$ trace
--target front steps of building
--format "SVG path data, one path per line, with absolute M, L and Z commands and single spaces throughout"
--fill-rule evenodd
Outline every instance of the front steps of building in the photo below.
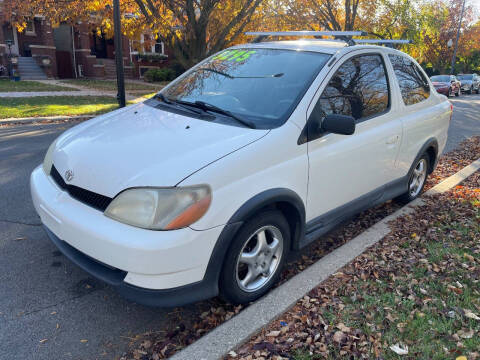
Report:
M 22 80 L 44 80 L 48 78 L 42 69 L 36 62 L 33 57 L 18 57 L 18 71 Z
M 116 79 L 116 63 L 114 59 L 98 59 L 97 62 L 104 66 L 103 67 L 104 72 L 103 74 L 104 78 L 109 79 Z M 130 79 L 135 79 L 133 66 L 125 66 L 124 64 L 124 74 L 125 78 Z

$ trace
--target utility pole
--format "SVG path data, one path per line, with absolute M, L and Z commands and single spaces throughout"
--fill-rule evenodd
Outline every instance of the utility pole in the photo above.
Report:
M 117 85 L 118 92 L 117 93 L 117 99 L 120 107 L 125 107 L 126 105 L 124 74 L 123 60 L 122 41 L 121 24 L 120 7 L 119 0 L 113 0 L 114 24 L 114 35 L 115 57 L 116 63 Z
M 463 3 L 460 17 L 458 26 L 455 44 L 452 60 L 451 65 L 451 73 L 453 76 L 455 69 L 456 56 L 457 52 L 459 39 L 460 35 L 461 25 L 463 17 L 465 5 L 465 0 L 463 0 Z

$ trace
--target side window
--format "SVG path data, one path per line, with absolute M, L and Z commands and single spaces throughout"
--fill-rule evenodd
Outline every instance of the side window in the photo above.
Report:
M 398 82 L 400 87 L 402 97 L 405 105 L 411 105 L 422 101 L 428 98 L 430 93 L 430 88 L 427 80 L 417 65 L 413 63 L 410 59 L 400 55 L 395 55 L 389 54 L 389 57 L 392 64 Z
M 387 110 L 390 103 L 388 82 L 386 76 L 385 66 L 381 56 L 376 54 L 356 56 L 346 61 L 336 72 L 324 90 L 313 111 L 317 119 L 323 119 L 326 115 L 335 114 L 339 114 L 352 116 L 358 121 L 381 113 Z

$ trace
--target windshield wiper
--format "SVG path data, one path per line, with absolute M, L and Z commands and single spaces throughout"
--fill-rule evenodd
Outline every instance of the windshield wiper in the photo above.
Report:
M 219 113 L 227 116 L 233 119 L 247 127 L 251 128 L 252 129 L 256 129 L 256 125 L 253 123 L 239 117 L 235 115 L 231 112 L 227 110 L 225 110 L 212 104 L 207 103 L 203 101 L 195 101 L 194 105 L 195 104 L 199 107 L 205 109 L 203 110 Z
M 175 103 L 186 105 L 184 106 L 199 108 L 205 112 L 209 111 L 218 113 L 229 117 L 235 120 L 245 126 L 256 130 L 256 125 L 246 120 L 241 118 L 227 110 L 218 107 L 212 104 L 207 103 L 203 101 L 198 101 L 192 102 L 180 100 L 175 100 Z
M 169 105 L 176 105 L 186 110 L 196 114 L 201 114 L 202 112 L 195 109 L 191 107 L 193 103 L 186 102 L 179 100 L 175 100 L 167 98 L 164 94 L 160 93 L 157 93 L 154 97 L 154 98 L 159 99 L 165 103 Z
M 169 99 L 165 97 L 165 95 L 159 92 L 160 93 L 155 94 L 154 97 L 155 99 L 159 99 L 168 104 L 172 104 L 172 101 Z

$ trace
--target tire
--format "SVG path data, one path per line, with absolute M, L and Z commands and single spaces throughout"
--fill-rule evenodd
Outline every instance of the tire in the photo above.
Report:
M 479 94 L 480 92 L 480 86 L 478 87 L 477 88 L 475 92 L 477 93 L 475 94 Z
M 403 204 L 407 204 L 417 198 L 422 192 L 426 182 L 428 175 L 428 171 L 430 164 L 429 156 L 427 154 L 423 154 L 415 163 L 412 167 L 412 169 L 409 173 L 409 178 L 406 192 L 395 199 L 397 201 Z M 416 177 L 418 182 L 416 186 L 412 188 L 412 186 Z M 419 168 L 421 165 L 422 169 Z
M 460 96 L 460 91 L 461 91 L 459 88 L 455 94 L 456 97 Z
M 452 92 L 451 88 L 448 89 L 447 98 L 450 98 L 452 94 Z
M 473 88 L 471 86 L 470 88 L 467 92 L 470 96 L 473 92 Z
M 289 254 L 291 241 L 289 225 L 280 211 L 270 210 L 258 214 L 246 222 L 235 237 L 226 255 L 219 280 L 220 296 L 228 302 L 236 304 L 243 304 L 256 300 L 269 291 L 278 280 Z M 246 262 L 241 261 L 241 253 L 253 255 L 244 257 Z M 268 277 L 261 273 L 268 272 Z M 262 232 L 265 236 L 258 238 Z M 274 250 L 274 243 L 278 244 Z M 263 242 L 263 247 L 259 246 Z M 252 278 L 247 281 L 247 277 Z M 262 238 L 267 241 L 261 241 Z

